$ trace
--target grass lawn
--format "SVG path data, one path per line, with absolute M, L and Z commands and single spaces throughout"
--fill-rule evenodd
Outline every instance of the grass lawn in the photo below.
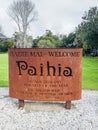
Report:
M 3 87 L 8 86 L 8 54 L 6 53 L 0 53 L 0 86 Z
M 83 74 L 82 79 L 83 77 L 82 85 L 83 89 L 89 89 L 94 90 L 92 89 L 97 90 L 98 90 L 98 57 L 83 57 L 83 72 L 82 76 Z
M 8 86 L 8 54 L 6 53 L 0 53 L 0 86 L 3 87 Z
M 83 89 L 98 90 L 98 57 L 83 57 L 83 69 L 82 69 L 83 71 L 82 78 L 83 76 L 82 81 L 83 79 L 82 83 L 82 87 Z M 0 85 L 1 87 L 5 87 L 8 86 L 8 54 L 6 53 L 2 54 L 0 54 Z

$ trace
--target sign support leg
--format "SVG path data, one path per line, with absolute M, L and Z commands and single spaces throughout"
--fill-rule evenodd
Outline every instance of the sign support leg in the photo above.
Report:
M 19 100 L 19 108 L 24 108 L 24 100 L 20 100 L 19 98 L 18 102 Z
M 71 101 L 66 101 L 65 108 L 67 109 L 71 109 Z

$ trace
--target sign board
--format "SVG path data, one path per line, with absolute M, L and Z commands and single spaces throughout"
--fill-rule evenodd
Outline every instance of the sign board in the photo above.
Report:
M 82 75 L 82 49 L 40 49 L 29 49 L 25 48 L 21 49 L 15 48 L 17 49 L 9 49 L 9 79 L 10 93 L 10 97 L 16 98 L 22 100 L 45 101 L 54 102 L 64 101 L 77 100 L 81 98 Z

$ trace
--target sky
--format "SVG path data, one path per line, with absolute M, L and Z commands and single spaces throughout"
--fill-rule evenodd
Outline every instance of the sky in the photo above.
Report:
M 74 31 L 75 31 L 75 29 L 82 21 L 82 16 L 83 16 L 85 11 L 87 11 L 92 7 L 97 6 L 98 8 L 98 0 L 30 0 L 35 4 L 38 15 L 37 20 L 35 21 L 30 25 L 28 33 L 34 37 L 35 37 L 39 36 L 44 35 L 46 30 L 51 30 L 54 34 L 58 35 L 60 34 L 64 34 L 66 35 Z M 2 26 L 3 34 L 7 36 L 8 37 L 12 37 L 14 33 L 15 32 L 19 30 L 17 30 L 17 26 L 15 23 L 8 14 L 8 9 L 11 3 L 16 0 L 0 0 L 0 25 Z

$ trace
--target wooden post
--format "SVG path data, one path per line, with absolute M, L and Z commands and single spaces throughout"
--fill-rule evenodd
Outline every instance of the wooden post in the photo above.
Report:
M 19 108 L 24 108 L 24 100 L 20 100 L 19 98 L 18 102 L 19 100 Z
M 71 109 L 71 101 L 66 101 L 65 108 L 67 109 Z

